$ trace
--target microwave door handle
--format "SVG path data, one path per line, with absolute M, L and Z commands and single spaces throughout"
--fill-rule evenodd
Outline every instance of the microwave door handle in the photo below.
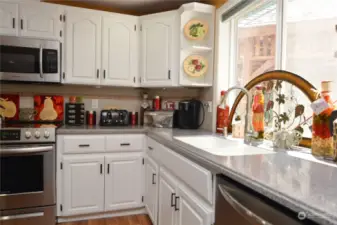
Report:
M 40 45 L 39 54 L 39 64 L 40 76 L 43 80 L 43 50 L 42 45 Z
M 266 225 L 273 225 L 271 224 L 252 212 L 243 205 L 237 200 L 229 193 L 225 190 L 224 185 L 218 185 L 220 192 L 223 197 L 232 207 L 235 211 L 236 211 L 253 224 Z

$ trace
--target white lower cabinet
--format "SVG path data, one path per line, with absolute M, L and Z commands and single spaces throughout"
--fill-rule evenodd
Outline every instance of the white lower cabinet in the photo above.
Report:
M 151 158 L 147 157 L 145 160 L 145 190 L 144 203 L 150 218 L 152 221 L 153 225 L 157 225 L 157 219 L 158 199 L 158 178 L 159 168 L 157 164 Z
M 161 169 L 160 171 L 159 186 L 159 203 L 158 224 L 161 225 L 175 225 L 175 217 L 176 213 L 175 206 L 176 191 L 177 181 L 173 180 L 165 170 Z
M 104 161 L 104 156 L 96 155 L 72 155 L 63 157 L 63 201 L 63 215 L 70 215 L 100 212 L 104 210 L 104 175 L 103 171 Z
M 181 182 L 176 180 L 169 172 L 161 168 L 160 172 L 159 199 L 159 206 L 158 221 L 158 225 L 212 225 L 212 219 L 213 211 L 209 205 L 202 200 Z
M 142 194 L 143 190 L 142 185 L 142 153 L 124 153 L 122 154 L 116 154 L 109 156 L 105 156 L 105 167 L 106 171 L 105 180 L 105 211 L 109 211 L 123 209 L 127 209 L 134 208 L 142 206 Z
M 178 214 L 178 218 L 176 224 L 177 225 L 211 225 L 212 223 L 212 210 L 190 191 L 186 189 L 181 185 L 179 185 L 178 188 L 177 194 L 179 197 L 178 196 L 175 203 L 177 206 Z

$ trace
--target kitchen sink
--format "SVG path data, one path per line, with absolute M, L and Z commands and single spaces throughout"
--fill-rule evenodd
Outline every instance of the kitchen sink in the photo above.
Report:
M 247 145 L 243 143 L 243 140 L 229 140 L 224 138 L 211 135 L 207 135 L 203 136 L 189 136 L 175 137 L 176 140 L 183 142 L 183 143 L 194 147 L 204 151 L 215 156 L 234 156 L 245 155 L 266 154 L 270 154 L 275 153 L 274 151 L 256 147 Z

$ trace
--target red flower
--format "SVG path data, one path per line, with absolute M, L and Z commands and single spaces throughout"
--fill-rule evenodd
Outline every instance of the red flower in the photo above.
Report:
M 193 65 L 198 65 L 199 63 L 200 62 L 196 59 L 192 60 L 192 62 Z
M 200 71 L 202 67 L 200 66 L 202 65 L 196 65 L 195 68 L 197 71 Z

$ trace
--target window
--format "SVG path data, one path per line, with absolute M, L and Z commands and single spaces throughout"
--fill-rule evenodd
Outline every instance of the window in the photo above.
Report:
M 277 69 L 282 69 L 297 74 L 310 82 L 318 89 L 322 80 L 333 80 L 337 88 L 337 0 L 258 0 L 251 3 L 222 22 L 218 27 L 218 50 L 217 81 L 215 85 L 216 100 L 219 100 L 220 90 L 225 90 L 232 86 L 238 85 L 243 86 L 257 76 L 265 72 Z M 301 102 L 305 98 L 306 115 L 312 115 L 307 98 L 301 93 L 296 93 L 291 84 L 284 86 L 283 92 L 298 97 L 297 101 Z M 245 102 L 242 100 L 236 114 L 243 114 Z M 229 98 L 230 106 L 234 101 L 237 94 L 233 93 Z M 333 98 L 337 100 L 337 90 L 333 94 Z M 236 1 L 229 1 L 229 5 Z

